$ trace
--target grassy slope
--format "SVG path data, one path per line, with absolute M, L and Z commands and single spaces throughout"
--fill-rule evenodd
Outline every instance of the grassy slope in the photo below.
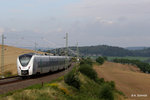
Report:
M 34 52 L 33 50 L 23 49 L 10 46 L 5 46 L 4 49 L 5 47 L 4 55 L 5 55 L 4 59 L 5 59 L 4 63 L 4 67 L 5 73 L 7 71 L 11 71 L 13 75 L 14 74 L 17 74 L 17 66 L 16 65 L 17 57 L 22 54 Z M 39 52 L 37 53 L 41 53 L 43 52 Z M 0 47 L 1 49 L 1 44 Z M 1 60 L 0 63 L 1 65 Z
M 147 98 L 143 98 L 141 99 L 146 99 L 149 100 L 150 98 L 150 75 L 148 74 L 147 74 L 140 72 L 138 68 L 134 66 L 118 64 L 116 63 L 106 62 L 101 66 L 95 66 L 94 68 L 97 72 L 99 76 L 99 77 L 103 77 L 105 80 L 110 81 L 115 81 L 117 89 L 122 91 L 126 96 L 132 99 L 139 99 L 141 98 L 131 98 L 131 94 L 147 94 L 148 96 Z
M 7 95 L 0 96 L 0 99 L 3 100 L 102 100 L 98 98 L 99 94 L 98 95 L 100 88 L 101 90 L 101 85 L 100 85 L 96 83 L 92 80 L 85 76 L 81 74 L 79 74 L 79 78 L 81 82 L 81 85 L 80 90 L 77 90 L 77 89 L 67 85 L 67 84 L 64 83 L 64 77 L 61 77 L 54 81 L 50 83 L 45 83 L 43 87 L 40 86 L 42 85 L 35 85 L 17 92 L 7 94 Z M 124 100 L 123 96 L 121 96 L 117 93 L 115 91 L 115 100 Z

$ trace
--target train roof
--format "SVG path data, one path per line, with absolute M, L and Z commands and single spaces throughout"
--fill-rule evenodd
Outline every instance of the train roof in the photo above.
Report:
M 28 54 L 23 54 L 18 57 L 27 55 L 34 56 L 40 56 L 44 57 L 42 56 L 49 57 L 47 56 L 52 57 L 56 58 L 54 57 L 59 58 L 57 57 L 61 58 L 70 57 L 68 56 L 55 56 L 49 55 L 45 55 L 34 53 L 26 53 Z

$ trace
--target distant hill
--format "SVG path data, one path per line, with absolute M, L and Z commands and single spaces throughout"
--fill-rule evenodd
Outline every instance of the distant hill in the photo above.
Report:
M 150 48 L 146 48 L 141 50 L 130 50 L 119 47 L 111 46 L 103 45 L 100 45 L 96 46 L 91 46 L 79 47 L 79 50 L 81 54 L 89 56 L 94 56 L 95 54 L 95 56 L 99 55 L 106 56 L 116 56 L 120 57 L 129 56 L 135 56 L 146 57 L 150 57 Z M 71 47 L 71 49 L 76 50 L 76 47 Z
M 120 57 L 130 56 L 137 57 L 135 56 L 142 57 L 150 57 L 150 48 L 141 49 L 143 48 L 137 48 L 136 51 L 134 47 L 134 50 L 130 50 L 120 47 L 113 46 L 103 45 L 98 45 L 96 46 L 85 46 L 79 47 L 79 50 L 80 56 L 105 56 Z M 55 53 L 56 51 L 56 54 L 62 54 L 59 52 L 63 52 L 64 55 L 65 53 L 64 54 L 65 48 L 58 48 L 55 50 L 56 49 L 51 50 L 47 50 L 47 52 Z M 75 47 L 68 47 L 73 51 L 70 51 L 69 49 L 69 55 L 70 55 L 73 53 L 71 52 L 74 51 L 73 55 L 71 56 L 76 55 L 77 48 Z
M 127 47 L 124 49 L 133 50 L 141 50 L 149 48 L 150 47 Z
M 82 55 L 93 56 L 101 56 L 99 55 L 106 56 L 128 56 L 133 55 L 131 51 L 120 47 L 116 47 L 104 45 L 98 45 L 96 46 L 89 46 L 79 47 L 79 50 Z M 71 49 L 75 51 L 76 49 L 76 47 L 70 47 Z

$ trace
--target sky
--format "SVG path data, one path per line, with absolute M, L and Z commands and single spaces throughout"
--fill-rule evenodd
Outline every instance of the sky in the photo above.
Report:
M 0 36 L 2 33 L 6 37 L 5 44 L 13 46 L 22 47 L 33 47 L 36 41 L 38 47 L 47 47 L 52 48 L 57 47 L 61 47 L 65 46 L 65 41 L 64 37 L 67 32 L 69 35 L 69 46 L 75 46 L 78 41 L 79 46 L 102 45 L 107 45 L 124 47 L 137 46 L 146 46 L 150 47 L 150 0 L 0 0 Z

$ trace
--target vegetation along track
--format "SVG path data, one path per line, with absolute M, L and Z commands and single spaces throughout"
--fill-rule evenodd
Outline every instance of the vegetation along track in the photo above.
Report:
M 3 83 L 1 79 L 0 82 L 0 94 L 2 94 L 12 91 L 28 87 L 35 84 L 41 84 L 41 85 L 46 82 L 49 82 L 59 77 L 64 75 L 64 74 L 68 72 L 72 69 L 74 64 L 72 64 L 71 67 L 68 68 L 68 70 L 64 70 L 55 72 L 51 74 L 45 74 L 41 75 L 38 77 L 33 77 L 25 79 L 24 80 L 19 77 L 14 78 L 10 79 L 6 79 L 6 81 L 4 78 Z

